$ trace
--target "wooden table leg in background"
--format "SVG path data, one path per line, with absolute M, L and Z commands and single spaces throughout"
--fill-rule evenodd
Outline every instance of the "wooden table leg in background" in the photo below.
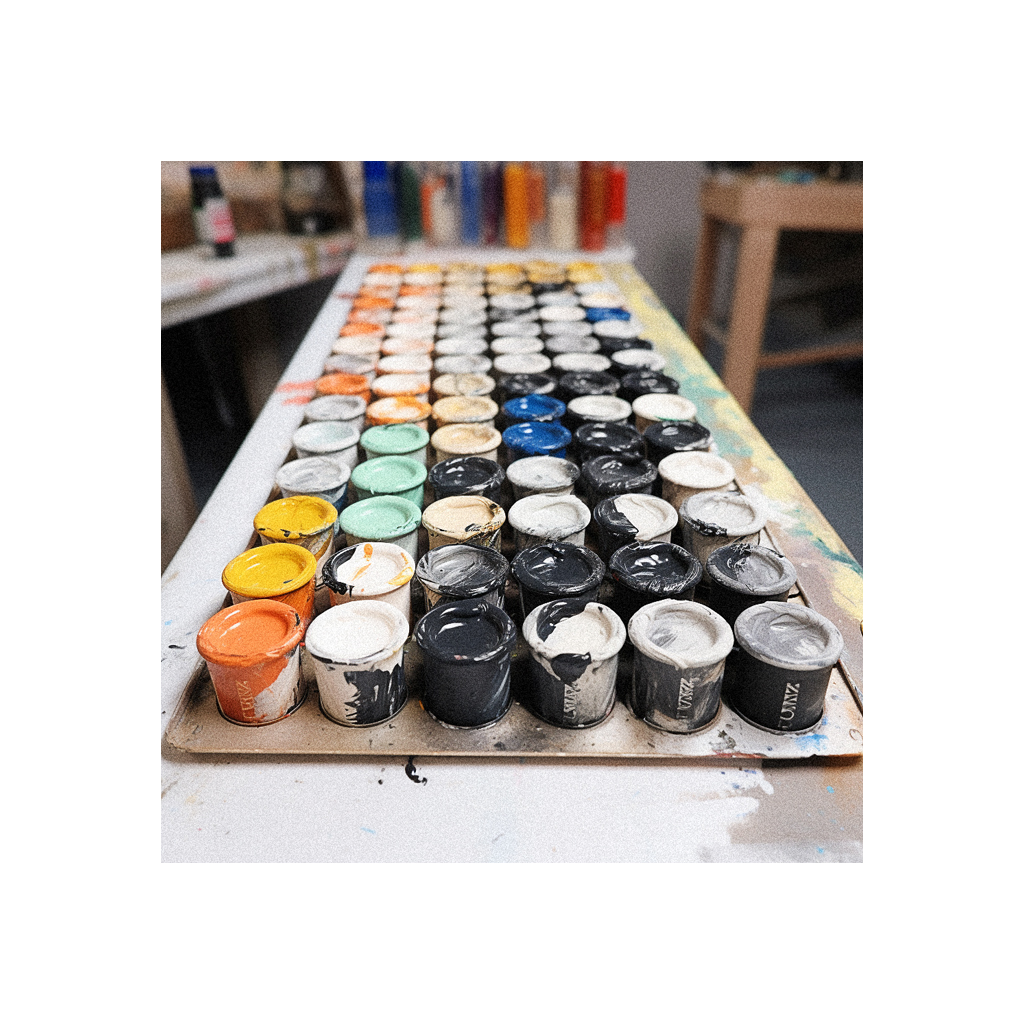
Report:
M 695 269 L 687 321 L 687 333 L 700 352 L 704 352 L 705 348 L 704 324 L 710 312 L 713 296 L 720 238 L 722 227 L 722 223 L 704 214 L 696 252 Z
M 744 411 L 750 412 L 759 365 L 762 339 L 771 289 L 779 234 L 778 227 L 751 225 L 743 228 L 740 241 L 727 342 L 725 346 L 722 380 Z

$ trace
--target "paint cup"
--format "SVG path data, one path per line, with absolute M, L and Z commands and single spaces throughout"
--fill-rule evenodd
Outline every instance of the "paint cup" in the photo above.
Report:
M 296 544 L 310 551 L 317 561 L 316 585 L 321 588 L 324 564 L 334 549 L 335 526 L 338 514 L 334 506 L 324 499 L 310 496 L 295 496 L 276 500 L 262 507 L 254 518 L 254 526 L 262 544 L 281 543 Z
M 703 491 L 724 491 L 735 481 L 735 472 L 731 464 L 724 459 L 706 452 L 694 451 L 677 453 L 665 457 L 657 467 L 657 473 L 661 480 L 662 497 L 679 510 L 687 498 Z
M 391 495 L 404 498 L 422 509 L 424 498 L 424 487 L 427 471 L 425 464 L 417 460 L 403 456 L 382 456 L 362 462 L 352 472 L 351 481 L 356 491 L 357 501 L 379 495 Z
M 589 504 L 593 507 L 604 498 L 627 493 L 650 494 L 657 475 L 657 469 L 652 463 L 638 455 L 616 455 L 606 454 L 597 456 L 584 462 L 581 468 L 582 485 Z
M 599 340 L 601 353 L 609 357 L 615 353 L 629 349 L 642 349 L 653 352 L 653 342 L 637 337 L 635 333 L 636 329 L 629 325 L 625 325 L 622 321 L 605 321 L 594 325 L 596 329 L 602 329 L 608 327 L 621 325 L 631 332 L 627 337 L 612 337 L 607 335 L 607 331 L 602 330 Z
M 415 354 L 424 354 L 430 356 L 434 351 L 435 346 L 432 340 L 424 338 L 397 339 L 393 338 L 384 340 L 381 346 L 381 356 L 388 356 Z
M 522 355 L 543 354 L 544 345 L 539 338 L 520 335 L 504 336 L 499 335 L 491 342 L 490 349 L 492 356 Z
M 540 307 L 538 312 L 541 320 L 545 325 L 556 323 L 564 323 L 584 320 L 586 316 L 585 310 L 580 305 L 558 305 Z
M 532 394 L 511 399 L 505 402 L 501 408 L 506 425 L 525 422 L 559 423 L 566 410 L 565 404 L 549 395 Z
M 643 435 L 647 458 L 656 465 L 668 456 L 678 452 L 697 451 L 709 451 L 712 444 L 712 435 L 706 427 L 694 421 L 660 422 L 647 427 Z
M 630 405 L 622 399 L 608 395 L 596 395 L 577 398 L 568 403 L 563 424 L 573 432 L 585 423 L 598 422 L 624 424 L 628 423 L 632 411 Z
M 376 372 L 377 357 L 368 355 L 342 354 L 335 354 L 328 357 L 324 364 L 323 373 L 328 374 L 339 373 L 365 376 L 370 383 L 375 379 Z
M 368 426 L 377 426 L 395 423 L 411 423 L 423 429 L 427 429 L 431 414 L 431 405 L 424 401 L 406 396 L 399 396 L 376 400 L 368 406 L 366 412 L 366 422 Z
M 539 353 L 512 355 L 501 355 L 494 357 L 493 368 L 496 377 L 499 381 L 508 376 L 519 374 L 545 374 L 551 367 L 551 359 Z
M 513 313 L 520 313 L 527 310 L 534 310 L 536 305 L 534 296 L 521 293 L 506 293 L 493 296 L 488 303 L 490 307 L 496 314 Z
M 350 470 L 355 467 L 358 461 L 358 449 L 359 431 L 350 423 L 333 420 L 303 424 L 292 435 L 292 444 L 299 458 L 320 457 L 329 458 Z
M 479 728 L 501 720 L 511 704 L 511 653 L 517 641 L 516 629 L 510 617 L 492 603 L 477 598 L 438 605 L 420 619 L 415 630 L 415 639 L 423 654 L 423 705 L 429 714 L 444 725 L 457 728 Z
M 618 394 L 625 400 L 631 403 L 642 395 L 655 393 L 662 394 L 673 394 L 679 391 L 679 382 L 662 373 L 648 370 L 627 373 L 621 380 Z
M 659 372 L 665 369 L 666 359 L 656 351 L 639 348 L 627 348 L 611 354 L 609 358 L 611 362 L 611 372 L 621 377 L 639 370 Z
M 829 678 L 843 651 L 843 639 L 837 628 L 825 617 L 805 606 L 786 602 L 769 601 L 750 606 L 737 617 L 734 627 L 736 649 L 727 667 L 725 699 L 736 712 L 751 723 L 773 732 L 798 732 L 814 727 L 822 717 Z
M 497 401 L 502 405 L 509 400 L 531 394 L 553 394 L 556 386 L 555 378 L 547 374 L 514 374 L 504 378 L 497 389 Z
M 771 548 L 744 543 L 736 543 L 720 547 L 710 553 L 706 559 L 704 579 L 709 589 L 708 604 L 732 626 L 740 613 L 748 607 L 769 600 L 783 601 L 797 579 L 796 569 L 789 560 Z
M 634 649 L 631 702 L 635 715 L 656 729 L 673 733 L 692 733 L 710 725 L 719 710 L 726 659 L 733 646 L 733 633 L 727 622 L 711 609 L 691 601 L 667 599 L 645 604 L 629 619 L 628 634 Z
M 206 621 L 197 634 L 197 649 L 207 664 L 221 714 L 232 723 L 253 726 L 267 725 L 285 718 L 298 708 L 305 696 L 306 685 L 301 673 L 299 651 L 305 629 L 297 610 L 276 600 L 257 599 L 223 609 Z
M 684 601 L 692 600 L 695 588 L 702 575 L 701 565 L 694 555 L 679 545 L 664 542 L 656 543 L 632 542 L 617 549 L 609 558 L 608 569 L 615 586 L 613 607 L 627 623 L 643 605 L 668 598 Z
M 473 455 L 497 461 L 498 452 L 502 439 L 502 434 L 496 429 L 483 423 L 455 423 L 436 430 L 431 436 L 431 444 L 435 453 L 435 462 L 458 456 Z
M 434 348 L 434 354 L 435 358 L 439 357 L 459 355 L 487 355 L 489 347 L 486 341 L 482 338 L 472 338 L 457 336 L 438 340 Z
M 305 407 L 304 423 L 331 421 L 339 421 L 348 423 L 358 432 L 362 431 L 367 405 L 366 401 L 358 396 L 325 396 L 311 400 Z
M 582 354 L 598 354 L 600 350 L 600 344 L 596 338 L 589 336 L 555 335 L 547 339 L 544 343 L 544 351 L 554 360 L 557 356 L 575 353 Z
M 340 514 L 345 505 L 349 480 L 351 471 L 347 465 L 325 457 L 311 457 L 291 461 L 281 466 L 275 477 L 275 481 L 283 497 L 306 495 L 322 498 L 331 503 Z
M 642 494 L 623 494 L 602 499 L 594 507 L 593 516 L 601 557 L 607 562 L 615 550 L 627 544 L 636 542 L 653 543 L 668 542 L 678 521 L 678 513 L 670 504 L 652 495 Z
M 555 600 L 539 605 L 525 619 L 522 632 L 530 653 L 523 702 L 529 711 L 541 720 L 561 728 L 582 729 L 600 724 L 611 714 L 614 706 L 618 656 L 626 637 L 626 628 L 617 614 L 605 605 L 575 598 Z
M 321 376 L 316 382 L 315 388 L 317 396 L 332 395 L 354 395 L 362 398 L 366 401 L 370 402 L 370 381 L 366 376 L 359 374 L 333 373 Z
M 592 395 L 606 395 L 615 396 L 619 390 L 619 380 L 608 372 L 580 371 L 572 371 L 562 374 L 558 381 L 556 395 L 568 405 L 576 398 Z
M 664 422 L 694 421 L 697 416 L 696 406 L 689 399 L 677 394 L 655 394 L 641 395 L 631 404 L 636 428 L 642 435 L 652 424 Z
M 475 456 L 458 456 L 438 462 L 429 470 L 427 479 L 435 501 L 452 496 L 466 494 L 482 496 L 496 503 L 501 502 L 501 489 L 506 475 L 499 464 L 492 459 Z
M 430 550 L 450 544 L 464 544 L 489 547 L 501 551 L 501 539 L 500 530 L 506 519 L 504 509 L 497 503 L 481 496 L 462 494 L 441 499 L 424 508 L 422 524 L 427 531 Z
M 347 336 L 339 337 L 332 345 L 332 354 L 343 354 L 364 355 L 372 357 L 378 356 L 384 336 L 383 328 L 379 328 L 379 336 Z
M 679 522 L 682 529 L 684 546 L 696 556 L 703 566 L 713 551 L 724 546 L 739 543 L 756 544 L 767 517 L 760 503 L 738 492 L 720 492 L 713 491 L 694 494 L 685 500 L 679 512 Z
M 485 339 L 487 335 L 486 325 L 468 326 L 462 323 L 442 323 L 437 326 L 436 334 L 438 339 L 455 338 L 453 337 Z
M 340 328 L 339 338 L 347 341 L 351 339 L 364 342 L 376 342 L 378 346 L 384 337 L 384 330 L 381 326 L 363 322 L 351 322 Z M 343 349 L 335 349 L 335 351 L 346 351 Z
M 434 360 L 434 372 L 439 375 L 452 374 L 476 374 L 487 375 L 491 373 L 492 367 L 492 360 L 484 355 L 453 355 L 449 356 L 441 356 Z
M 565 427 L 555 423 L 521 422 L 513 425 L 505 429 L 501 436 L 507 451 L 509 463 L 522 458 L 538 456 L 565 457 L 567 447 L 573 436 Z
M 586 337 L 593 337 L 592 325 L 584 321 L 571 321 L 567 322 L 547 322 L 543 324 L 542 335 L 545 342 L 557 337 L 571 337 L 575 338 Z
M 313 618 L 316 559 L 310 551 L 293 544 L 268 544 L 249 549 L 231 560 L 223 570 L 222 583 L 231 596 L 232 604 L 261 599 L 270 599 L 279 601 L 297 610 L 304 629 Z
M 601 455 L 613 455 L 621 457 L 642 457 L 644 453 L 643 437 L 629 424 L 618 424 L 596 421 L 582 424 L 574 431 L 570 454 L 581 466 L 591 459 Z
M 596 353 L 569 352 L 556 355 L 552 358 L 552 372 L 559 376 L 569 372 L 607 372 L 611 367 L 611 362 L 606 356 Z
M 428 373 L 390 373 L 376 378 L 371 387 L 372 396 L 376 399 L 395 397 L 404 397 L 424 400 L 430 391 L 430 377 Z
M 379 600 L 394 606 L 411 622 L 411 582 L 415 569 L 415 563 L 409 552 L 395 544 L 384 542 L 364 542 L 346 547 L 334 553 L 324 566 L 324 581 L 328 589 L 331 607 L 352 601 Z
M 577 296 L 571 291 L 566 289 L 564 285 L 556 284 L 546 284 L 535 288 L 537 306 L 562 305 L 578 305 Z
M 376 600 L 364 600 L 331 607 L 318 616 L 307 632 L 305 644 L 307 653 L 312 659 L 319 693 L 321 709 L 325 716 L 343 726 L 362 727 L 380 724 L 394 717 L 405 705 L 408 695 L 403 661 L 404 645 L 409 635 L 409 622 L 392 604 Z
M 509 563 L 500 553 L 492 548 L 458 544 L 439 547 L 425 553 L 419 560 L 416 567 L 416 576 L 423 588 L 425 603 L 427 611 L 440 604 L 469 599 L 481 599 L 503 608 Z
M 401 423 L 370 427 L 360 436 L 360 444 L 368 460 L 385 456 L 404 456 L 426 464 L 427 450 L 429 435 L 426 430 L 411 424 Z
M 559 496 L 535 494 L 516 501 L 509 509 L 508 520 L 514 532 L 517 551 L 546 542 L 558 542 L 583 546 L 586 527 L 590 524 L 591 512 L 581 500 L 571 495 Z
M 384 542 L 394 544 L 404 549 L 415 560 L 418 556 L 418 530 L 421 519 L 421 511 L 418 505 L 404 498 L 391 495 L 382 495 L 351 503 L 339 516 L 340 532 L 344 533 L 346 547 L 368 541 L 376 543 Z
M 510 571 L 519 588 L 520 608 L 523 620 L 538 605 L 560 598 L 577 598 L 587 601 L 596 601 L 601 583 L 605 574 L 605 563 L 591 550 L 582 546 L 553 542 L 546 542 L 522 550 L 511 560 Z
M 495 379 L 485 374 L 471 373 L 469 374 L 443 374 L 434 378 L 432 389 L 436 399 L 459 395 L 470 396 L 490 396 L 496 387 Z
M 436 429 L 455 424 L 476 424 L 493 429 L 499 410 L 497 403 L 485 396 L 454 396 L 440 399 L 433 404 L 433 415 Z
M 509 464 L 507 474 L 514 496 L 517 501 L 534 494 L 544 494 L 554 496 L 571 495 L 575 484 L 580 474 L 579 467 L 563 458 L 548 456 L 534 456 L 517 460 Z
M 377 370 L 379 375 L 392 374 L 429 374 L 434 366 L 431 356 L 423 353 L 409 353 L 405 354 L 385 356 L 378 361 Z

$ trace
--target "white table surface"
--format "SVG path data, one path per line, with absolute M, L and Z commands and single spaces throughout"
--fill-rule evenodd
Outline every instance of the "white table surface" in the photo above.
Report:
M 747 760 L 644 762 L 511 759 L 417 758 L 410 770 L 404 758 L 197 756 L 162 743 L 162 860 L 169 862 L 264 861 L 860 861 L 862 857 L 862 769 L 860 759 L 775 763 Z M 220 579 L 223 566 L 248 544 L 254 515 L 263 504 L 303 415 L 303 405 L 286 403 L 294 390 L 274 393 L 162 578 L 161 737 L 198 660 L 194 636 L 226 596 Z M 351 304 L 338 294 L 355 292 L 372 257 L 353 256 L 283 376 L 282 384 L 317 378 Z M 535 253 L 460 250 L 429 252 L 405 259 L 521 260 Z M 617 259 L 622 253 L 580 254 L 578 258 Z

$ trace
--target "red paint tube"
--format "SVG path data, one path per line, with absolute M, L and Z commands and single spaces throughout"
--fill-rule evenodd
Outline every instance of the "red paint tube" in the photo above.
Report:
M 608 178 L 608 162 L 596 161 L 583 161 L 580 165 L 580 241 L 582 249 L 589 251 L 599 251 L 605 248 L 606 224 L 606 202 Z

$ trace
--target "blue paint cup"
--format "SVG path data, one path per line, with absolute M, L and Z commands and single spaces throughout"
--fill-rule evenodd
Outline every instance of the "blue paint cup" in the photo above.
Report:
M 504 403 L 502 409 L 508 424 L 528 422 L 559 423 L 566 410 L 566 403 L 547 395 L 531 394 L 514 398 Z
M 572 441 L 572 434 L 568 429 L 557 423 L 523 422 L 508 427 L 502 434 L 502 439 L 507 451 L 509 462 L 532 456 L 550 456 L 565 459 L 567 446 Z
M 601 307 L 591 307 L 586 310 L 586 319 L 592 323 L 608 320 L 618 320 L 629 321 L 632 315 L 626 310 L 621 308 Z

